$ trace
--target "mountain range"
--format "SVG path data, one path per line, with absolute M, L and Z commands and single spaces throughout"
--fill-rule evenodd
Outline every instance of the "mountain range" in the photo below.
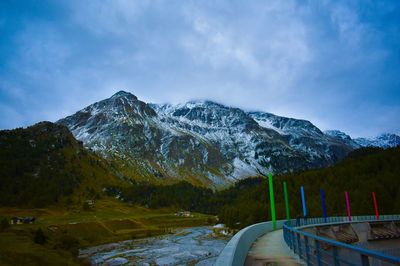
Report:
M 312 168 L 326 167 L 340 160 L 353 150 L 364 146 L 394 147 L 400 144 L 400 137 L 393 134 L 385 134 L 373 139 L 352 139 L 341 131 L 327 131 L 323 132 L 309 121 L 283 117 L 264 112 L 249 112 L 210 101 L 192 101 L 179 105 L 145 103 L 129 92 L 120 91 L 111 97 L 88 106 L 72 115 L 56 122 L 67 127 L 77 139 L 83 142 L 84 146 L 115 165 L 121 173 L 129 178 L 157 183 L 172 183 L 178 180 L 186 180 L 192 183 L 212 187 L 221 187 L 246 177 L 276 173 L 283 173 Z

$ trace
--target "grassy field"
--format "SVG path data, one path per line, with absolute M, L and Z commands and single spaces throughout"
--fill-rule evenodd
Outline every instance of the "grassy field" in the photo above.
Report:
M 129 239 L 139 238 L 168 233 L 176 228 L 197 226 L 215 223 L 215 217 L 194 213 L 192 217 L 177 217 L 174 209 L 150 209 L 129 205 L 113 199 L 104 199 L 96 202 L 93 210 L 85 211 L 78 209 L 62 209 L 58 207 L 39 209 L 0 208 L 0 217 L 7 217 L 18 216 L 22 217 L 33 216 L 37 219 L 35 223 L 30 225 L 12 225 L 0 234 L 0 265 L 78 265 L 88 263 L 77 259 L 77 252 L 79 248 Z M 36 244 L 33 239 L 38 228 L 42 229 L 47 239 L 46 243 L 42 245 Z

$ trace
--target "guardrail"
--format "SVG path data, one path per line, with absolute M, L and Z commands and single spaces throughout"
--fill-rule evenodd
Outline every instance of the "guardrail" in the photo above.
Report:
M 233 237 L 227 244 L 220 254 L 215 264 L 217 266 L 243 266 L 247 256 L 249 250 L 253 242 L 262 235 L 271 231 L 273 231 L 273 226 L 271 221 L 252 225 L 245 228 L 236 233 Z M 277 223 L 277 229 L 282 229 L 285 220 L 278 220 Z
M 329 217 L 325 220 L 324 218 L 312 218 L 286 221 L 283 226 L 284 239 L 288 246 L 302 259 L 309 265 L 353 265 L 355 266 L 360 265 L 364 266 L 371 265 L 400 265 L 400 258 L 380 252 L 367 249 L 357 246 L 348 244 L 322 237 L 303 231 L 305 227 L 331 224 L 337 224 L 360 222 L 389 221 L 397 220 L 400 221 L 400 215 L 382 215 L 378 221 L 374 216 L 353 216 L 351 222 L 349 222 L 347 217 Z

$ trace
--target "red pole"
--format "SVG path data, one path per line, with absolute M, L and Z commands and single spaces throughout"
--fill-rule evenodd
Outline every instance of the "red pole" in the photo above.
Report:
M 345 191 L 346 206 L 347 208 L 348 220 L 351 221 L 351 216 L 350 205 L 348 193 L 349 192 Z
M 374 203 L 374 207 L 375 211 L 376 219 L 379 220 L 379 215 L 377 202 L 375 192 L 372 192 L 373 201 Z

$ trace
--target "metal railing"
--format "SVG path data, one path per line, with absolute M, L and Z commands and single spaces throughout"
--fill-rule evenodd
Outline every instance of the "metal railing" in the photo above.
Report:
M 329 225 L 360 222 L 393 221 L 400 221 L 400 215 L 384 215 L 378 220 L 373 216 L 353 216 L 351 222 L 349 222 L 347 217 L 327 217 L 327 219 L 321 218 L 314 218 L 291 220 L 284 223 L 283 227 L 284 239 L 288 246 L 302 259 L 309 265 L 316 265 L 320 266 L 325 265 L 360 265 L 364 266 L 371 265 L 400 265 L 400 258 L 389 254 L 385 252 L 380 252 L 341 242 L 309 233 L 303 230 L 307 227 L 323 225 Z

